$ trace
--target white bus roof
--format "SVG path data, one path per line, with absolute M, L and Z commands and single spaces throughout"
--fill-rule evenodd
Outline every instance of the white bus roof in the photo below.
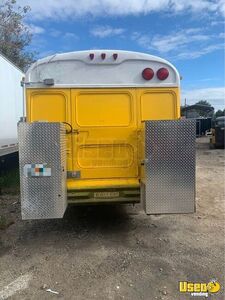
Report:
M 56 54 L 39 60 L 30 67 L 26 74 L 26 83 L 27 87 L 46 87 L 43 82 L 46 79 L 53 79 L 55 84 L 50 87 L 56 88 L 65 87 L 151 87 L 178 87 L 180 84 L 180 80 L 178 72 L 174 66 L 164 59 L 144 53 L 116 50 L 89 50 L 87 51 L 81 51 Z M 159 80 L 156 75 L 157 71 L 161 68 L 167 68 L 169 75 L 165 80 Z M 150 80 L 145 80 L 142 76 L 142 71 L 146 68 L 151 68 L 154 72 L 154 77 Z

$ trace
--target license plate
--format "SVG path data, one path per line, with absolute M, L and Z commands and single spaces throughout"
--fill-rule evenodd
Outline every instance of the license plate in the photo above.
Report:
M 112 198 L 119 197 L 119 192 L 95 192 L 94 194 L 94 198 Z

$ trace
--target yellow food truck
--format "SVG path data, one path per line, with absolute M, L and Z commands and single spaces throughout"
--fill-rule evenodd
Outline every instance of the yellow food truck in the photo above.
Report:
M 175 67 L 167 61 L 158 57 L 142 53 L 117 50 L 90 50 L 53 55 L 39 60 L 33 64 L 27 72 L 24 82 L 24 108 L 25 114 L 18 124 L 22 219 L 62 218 L 68 204 L 129 203 L 142 203 L 147 214 L 175 213 L 187 213 L 195 211 L 195 121 L 180 119 L 180 77 Z

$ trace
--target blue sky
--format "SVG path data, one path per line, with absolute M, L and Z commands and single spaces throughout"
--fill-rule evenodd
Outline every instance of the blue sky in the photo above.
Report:
M 91 49 L 119 49 L 144 52 L 165 58 L 174 64 L 182 76 L 182 99 L 186 98 L 189 105 L 199 100 L 204 99 L 210 101 L 216 110 L 224 108 L 224 29 L 225 1 L 219 0 L 159 0 L 155 1 L 145 0 L 132 0 L 128 1 L 116 0 L 85 0 L 81 1 L 71 0 L 51 0 L 47 1 L 41 0 L 17 0 L 20 5 L 29 5 L 31 9 L 26 21 L 33 34 L 33 40 L 30 48 L 38 52 L 38 57 L 43 57 L 55 53 Z

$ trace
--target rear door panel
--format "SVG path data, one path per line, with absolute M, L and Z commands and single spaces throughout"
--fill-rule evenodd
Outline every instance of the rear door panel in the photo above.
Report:
M 85 90 L 71 89 L 72 109 L 72 125 L 74 130 L 73 139 L 73 167 L 74 171 L 80 171 L 81 178 L 113 178 L 138 177 L 137 158 L 137 130 L 136 107 L 136 99 L 134 90 L 116 89 L 83 89 Z
M 27 89 L 27 112 L 28 122 L 40 121 L 57 122 L 62 122 L 71 123 L 71 110 L 70 93 L 70 89 Z M 71 134 L 67 134 L 67 169 L 72 171 L 72 138 Z

